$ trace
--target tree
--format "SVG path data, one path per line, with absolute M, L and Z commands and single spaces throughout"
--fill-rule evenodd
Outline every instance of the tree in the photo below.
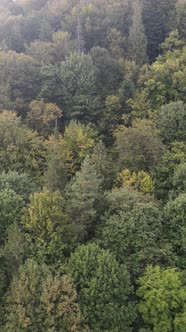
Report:
M 109 51 L 113 58 L 118 59 L 118 60 L 124 57 L 124 54 L 126 50 L 126 38 L 122 36 L 122 35 L 121 31 L 116 29 L 117 28 L 112 28 L 109 32 L 107 36 L 107 40 L 108 46 Z
M 78 292 L 78 297 L 82 311 L 91 330 L 96 332 L 101 331 L 119 332 L 132 331 L 131 325 L 135 317 L 135 303 L 131 300 L 132 290 L 130 285 L 129 276 L 125 267 L 118 264 L 114 256 L 106 250 L 100 249 L 98 245 L 94 244 L 89 244 L 80 246 L 75 253 L 72 254 L 68 264 L 67 269 L 72 277 Z
M 48 65 L 53 64 L 54 59 L 53 58 L 53 44 L 50 42 L 46 41 L 34 40 L 27 48 L 27 54 L 37 61 L 42 64 Z
M 84 161 L 82 165 L 81 170 L 77 172 L 75 176 L 72 180 L 71 184 L 67 192 L 67 196 L 68 210 L 77 232 L 79 242 L 82 242 L 93 235 L 91 233 L 95 226 L 97 212 L 96 207 L 96 203 L 99 199 L 101 193 L 101 189 L 102 179 L 100 175 L 97 171 L 96 166 L 91 158 L 87 156 Z
M 66 153 L 67 158 L 66 158 L 68 165 L 69 172 L 71 175 L 75 175 L 76 171 L 80 169 L 81 165 L 87 154 L 90 154 L 93 150 L 95 146 L 97 138 L 97 131 L 91 128 L 91 126 L 82 124 L 82 123 L 74 121 L 71 121 L 65 128 L 64 135 L 63 148 Z M 69 161 L 69 156 L 71 159 L 71 161 Z
M 177 196 L 181 193 L 182 193 L 186 192 L 186 163 L 182 163 L 176 167 L 174 172 L 173 179 L 173 188 L 172 193 L 171 193 L 173 197 Z
M 6 314 L 4 331 L 11 332 L 27 330 L 28 331 L 42 332 L 47 331 L 64 331 L 71 332 L 71 331 L 80 332 L 84 330 L 80 327 L 82 317 L 79 306 L 77 302 L 77 296 L 72 283 L 68 276 L 63 275 L 62 277 L 57 276 L 53 276 L 47 266 L 38 264 L 32 260 L 27 260 L 25 264 L 20 267 L 18 275 L 14 277 L 6 297 Z
M 159 139 L 157 130 L 152 121 L 144 119 L 142 120 L 137 119 L 137 120 L 133 122 L 132 127 L 120 126 L 115 131 L 114 135 L 116 139 L 115 145 L 118 153 L 118 160 L 120 169 L 127 168 L 136 171 L 142 170 L 149 171 L 153 166 L 158 164 L 162 153 L 163 147 Z
M 163 154 L 162 159 L 158 166 L 154 168 L 154 174 L 155 184 L 154 191 L 156 198 L 161 199 L 164 201 L 168 200 L 169 195 L 173 189 L 174 184 L 173 183 L 174 179 L 174 175 L 178 166 L 181 164 L 186 162 L 186 144 L 183 142 L 173 142 L 168 150 Z
M 37 61 L 44 65 L 54 65 L 61 62 L 62 61 L 64 61 L 66 57 L 70 55 L 70 54 L 73 50 L 73 42 L 70 38 L 70 34 L 67 32 L 62 31 L 58 31 L 52 34 L 52 41 L 43 41 L 35 39 L 27 48 L 27 53 L 33 58 Z
M 45 182 L 50 190 L 54 190 L 58 189 L 64 191 L 65 186 L 68 180 L 70 180 L 80 168 L 83 161 L 88 153 L 90 153 L 93 151 L 96 140 L 97 133 L 90 127 L 80 123 L 73 121 L 71 121 L 68 126 L 65 127 L 64 135 L 63 136 L 59 134 L 56 127 L 54 135 L 51 135 L 45 143 L 47 150 L 47 169 L 45 173 Z
M 185 39 L 186 37 L 186 25 L 185 21 L 186 15 L 186 5 L 185 0 L 178 0 L 176 4 L 176 9 L 177 27 L 182 38 Z
M 98 47 L 94 47 L 93 49 L 92 47 L 90 54 L 94 65 L 97 70 L 96 73 L 96 91 L 99 96 L 104 100 L 108 95 L 115 95 L 115 93 L 119 87 L 122 80 L 122 71 L 121 66 L 118 62 L 117 60 L 110 56 L 109 52 L 104 48 Z
M 148 193 L 152 193 L 154 188 L 154 182 L 150 174 L 143 171 L 136 172 L 130 173 L 132 172 L 128 169 L 125 169 L 118 173 L 116 180 L 117 185 L 121 186 L 125 186 L 129 187 L 129 190 L 132 186 L 135 189 L 147 194 Z
M 157 60 L 150 66 L 146 66 L 141 70 L 141 74 L 139 78 L 140 87 L 132 103 L 132 106 L 134 115 L 139 116 L 147 117 L 156 111 L 160 110 L 162 106 L 168 104 L 172 102 L 183 101 L 185 104 L 185 86 L 186 78 L 184 69 L 185 67 L 185 61 L 186 47 L 179 49 L 176 48 L 171 51 L 169 50 L 157 58 Z
M 129 40 L 128 38 L 129 46 L 129 54 L 131 59 L 133 60 L 140 66 L 147 62 L 147 57 L 146 53 L 147 47 L 147 37 L 145 36 L 145 32 L 143 23 L 142 18 L 142 2 L 139 0 L 134 0 L 133 3 L 133 10 L 132 25 L 129 30 Z
M 143 0 L 143 18 L 145 29 L 145 33 L 147 37 L 148 42 L 147 47 L 147 55 L 149 56 L 150 62 L 153 62 L 159 54 L 159 45 L 164 41 L 166 34 L 170 29 L 170 25 L 175 18 L 175 8 L 176 0 Z
M 108 209 L 105 209 L 105 214 L 102 216 L 100 225 L 97 228 L 96 235 L 96 239 L 99 245 L 113 253 L 120 264 L 126 264 L 127 268 L 130 273 L 133 282 L 135 282 L 137 276 L 141 274 L 147 264 L 153 264 L 162 263 L 166 264 L 170 262 L 169 255 L 170 254 L 169 245 L 161 238 L 162 230 L 162 213 L 159 207 L 153 202 L 140 202 L 137 196 L 135 198 L 135 193 L 132 195 L 130 191 L 123 188 L 115 192 L 111 193 L 106 197 L 108 206 Z
M 69 170 L 69 166 L 73 162 L 71 152 L 64 148 L 65 146 L 63 137 L 58 133 L 57 128 L 55 128 L 55 133 L 49 137 L 47 141 L 45 142 L 47 151 L 47 165 L 46 170 L 44 174 L 44 183 L 49 190 L 50 191 L 54 191 L 59 190 L 62 192 L 64 191 L 66 184 L 70 176 L 71 167 Z
M 9 226 L 14 223 L 19 222 L 20 222 L 23 211 L 22 210 L 24 206 L 24 203 L 21 197 L 16 194 L 13 190 L 7 188 L 1 191 L 0 192 L 0 245 L 4 245 L 6 238 L 6 233 Z
M 75 235 L 64 206 L 65 204 L 63 197 L 57 192 L 49 192 L 47 189 L 42 192 L 33 194 L 30 198 L 30 202 L 25 211 L 22 221 L 22 226 L 25 233 L 30 244 L 32 255 L 40 263 L 44 262 L 52 266 L 57 267 L 64 261 L 65 256 L 68 256 L 72 248 L 75 244 Z
M 62 98 L 61 94 L 62 88 L 62 82 L 59 76 L 59 70 L 57 65 L 53 65 L 49 64 L 48 65 L 44 65 L 42 66 L 40 71 L 41 83 L 41 87 L 38 95 L 39 99 L 43 99 L 47 102 L 52 103 L 56 103 L 58 107 L 62 107 Z
M 14 276 L 18 273 L 19 267 L 23 264 L 25 260 L 29 255 L 28 244 L 25 236 L 23 232 L 21 232 L 20 227 L 16 221 L 16 217 L 15 220 L 7 229 L 4 244 L 0 249 L 0 262 L 1 266 L 0 279 L 0 289 L 1 303 L 3 306 L 3 298 Z
M 13 191 L 25 201 L 27 202 L 29 198 L 30 194 L 34 193 L 34 192 L 38 191 L 38 187 L 33 181 L 29 175 L 24 173 L 19 174 L 18 172 L 14 171 L 8 171 L 7 173 L 3 171 L 0 175 L 0 189 L 1 191 L 7 189 L 13 190 Z
M 173 331 L 173 323 L 176 316 L 177 312 L 181 312 L 186 296 L 186 290 L 183 286 L 181 280 L 181 274 L 174 268 L 161 269 L 158 265 L 154 267 L 150 265 L 147 268 L 143 276 L 139 278 L 138 282 L 139 286 L 137 293 L 140 299 L 140 302 L 138 306 L 139 312 L 141 313 L 144 323 L 145 327 L 149 328 L 151 331 L 156 332 L 164 331 L 165 332 Z M 145 331 L 142 328 L 141 331 Z
M 39 92 L 40 87 L 40 83 L 39 64 L 34 60 L 30 57 L 22 53 L 19 54 L 10 50 L 9 52 L 0 52 L 0 87 L 2 87 L 2 93 L 0 99 L 0 103 L 4 108 L 11 109 L 15 109 L 20 111 L 24 113 L 26 104 L 33 100 Z M 6 92 L 7 100 L 6 102 L 4 95 Z M 4 94 L 4 89 L 6 90 Z
M 3 111 L 0 115 L 0 172 L 6 171 L 7 173 L 9 170 L 18 172 L 19 173 L 25 172 L 38 184 L 41 180 L 45 166 L 45 150 L 42 139 L 37 133 L 30 130 L 22 123 L 20 118 L 15 113 L 7 111 Z
M 186 141 L 186 103 L 185 105 L 182 101 L 178 101 L 176 102 L 172 102 L 166 105 L 162 106 L 159 112 L 158 113 L 157 125 L 160 130 L 160 135 L 164 143 L 169 144 L 172 142 L 177 141 Z
M 168 201 L 164 209 L 164 233 L 170 244 L 171 244 L 175 262 L 177 267 L 181 268 L 184 268 L 185 264 L 186 242 L 186 229 L 185 225 L 186 205 L 186 195 L 185 193 L 181 193 L 180 195 L 173 200 Z
M 100 174 L 102 178 L 102 186 L 103 190 L 108 190 L 112 188 L 114 181 L 116 173 L 116 168 L 114 164 L 113 166 L 112 155 L 109 150 L 108 151 L 102 141 L 99 141 L 95 146 L 93 151 L 91 154 L 91 159 L 94 164 L 98 174 Z
M 65 61 L 61 62 L 60 69 L 60 78 L 62 82 L 62 99 L 64 114 L 65 118 L 69 120 L 80 120 L 84 122 L 88 122 L 93 121 L 97 118 L 97 113 L 100 109 L 97 109 L 97 102 L 95 96 L 95 68 L 92 61 L 90 55 L 74 53 L 69 56 Z
M 39 134 L 45 137 L 47 137 L 54 129 L 56 125 L 58 120 L 62 118 L 62 112 L 56 104 L 49 103 L 45 103 L 44 100 L 36 101 L 38 100 L 33 100 L 30 104 L 30 109 L 27 116 L 27 122 L 29 126 L 30 127 L 34 130 L 38 131 Z

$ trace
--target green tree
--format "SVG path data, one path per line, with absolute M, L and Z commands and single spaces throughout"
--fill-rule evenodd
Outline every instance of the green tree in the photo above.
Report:
M 81 170 L 77 172 L 71 183 L 66 195 L 67 195 L 68 210 L 77 232 L 79 242 L 85 241 L 87 238 L 92 236 L 91 232 L 92 232 L 95 226 L 96 218 L 97 214 L 96 205 L 100 197 L 101 191 L 102 179 L 101 175 L 97 172 L 97 168 L 92 159 L 88 155 L 84 161 L 82 165 Z
M 181 280 L 181 274 L 173 268 L 162 269 L 158 266 L 154 267 L 150 265 L 147 268 L 143 276 L 139 278 L 138 282 L 139 286 L 137 293 L 140 299 L 140 302 L 138 306 L 139 311 L 141 314 L 144 322 L 144 326 L 150 329 L 150 331 L 157 332 L 163 331 L 164 332 L 168 332 L 177 331 L 173 329 L 173 323 L 177 312 L 181 312 L 184 302 L 186 298 L 186 290 L 183 286 Z M 141 331 L 145 331 L 142 328 Z
M 24 173 L 19 174 L 18 172 L 14 171 L 8 171 L 7 173 L 3 171 L 0 175 L 0 189 L 1 191 L 5 189 L 10 189 L 12 190 L 25 201 L 27 202 L 29 198 L 30 194 L 34 193 L 34 192 L 38 191 L 38 187 L 33 181 L 29 175 Z
M 51 103 L 56 103 L 59 107 L 63 108 L 62 95 L 61 97 L 62 91 L 62 82 L 59 76 L 59 69 L 57 65 L 47 64 L 49 65 L 43 65 L 40 70 L 41 84 L 40 90 L 38 95 L 39 99 L 44 99 L 46 102 Z
M 59 190 L 63 192 L 66 184 L 70 175 L 69 164 L 71 165 L 72 161 L 72 157 L 70 152 L 66 149 L 65 148 L 64 139 L 58 132 L 56 127 L 54 135 L 50 136 L 46 142 L 45 141 L 47 152 L 47 165 L 46 170 L 44 174 L 44 183 L 49 190 L 50 191 L 54 191 Z
M 84 122 L 88 122 L 93 121 L 97 116 L 97 112 L 99 111 L 97 103 L 95 96 L 95 85 L 96 75 L 95 77 L 96 70 L 94 66 L 90 55 L 74 53 L 67 57 L 65 61 L 61 62 L 60 69 L 60 78 L 62 82 L 62 106 L 64 113 L 65 118 L 69 120 L 73 119 L 80 120 Z
M 126 264 L 127 268 L 131 275 L 133 282 L 135 282 L 137 276 L 141 274 L 147 264 L 158 263 L 165 264 L 169 263 L 169 245 L 162 239 L 161 235 L 163 230 L 162 223 L 162 212 L 155 202 L 140 202 L 138 196 L 123 188 L 106 195 L 106 208 L 108 204 L 105 214 L 101 219 L 102 223 L 97 227 L 96 234 L 96 239 L 101 246 L 105 249 L 107 249 L 115 255 L 118 262 L 122 264 Z
M 29 253 L 28 251 L 27 242 L 23 232 L 21 232 L 20 227 L 16 221 L 16 217 L 14 222 L 7 229 L 4 245 L 0 249 L 0 262 L 1 266 L 0 279 L 0 289 L 1 303 L 3 307 L 3 301 L 4 301 L 3 297 L 7 290 L 11 282 L 13 277 L 17 274 L 19 268 L 24 262 Z
M 62 117 L 62 112 L 57 105 L 50 103 L 46 103 L 42 100 L 38 101 L 37 100 L 33 100 L 30 104 L 30 109 L 27 116 L 27 122 L 29 126 L 30 127 L 34 130 L 35 130 L 41 135 L 45 137 L 46 137 L 53 132 L 58 120 Z
M 185 86 L 186 82 L 185 67 L 185 61 L 186 47 L 179 49 L 176 48 L 171 51 L 169 50 L 157 58 L 157 60 L 150 66 L 146 66 L 141 70 L 141 74 L 139 78 L 139 89 L 132 103 L 132 106 L 134 114 L 141 117 L 141 116 L 146 117 L 150 115 L 155 111 L 160 110 L 161 107 L 172 102 L 181 101 L 185 102 Z
M 4 245 L 6 238 L 6 233 L 9 226 L 14 223 L 19 222 L 20 222 L 23 211 L 24 203 L 21 197 L 16 194 L 13 190 L 6 188 L 4 190 L 0 191 L 0 245 Z
M 125 267 L 118 264 L 114 256 L 106 250 L 101 249 L 95 244 L 81 245 L 74 254 L 72 254 L 67 267 L 68 270 L 73 279 L 78 292 L 78 297 L 82 311 L 91 330 L 96 332 L 101 331 L 119 332 L 132 331 L 131 325 L 135 317 L 135 305 L 131 298 L 132 292 L 129 279 L 129 275 Z
M 56 127 L 54 135 L 51 135 L 45 143 L 47 151 L 47 169 L 45 173 L 45 183 L 50 190 L 60 189 L 59 190 L 63 191 L 66 184 L 69 179 L 80 169 L 81 165 L 87 154 L 92 152 L 95 146 L 97 133 L 90 127 L 80 123 L 73 121 L 71 121 L 65 128 L 63 137 L 58 132 Z
M 104 48 L 98 47 L 94 47 L 93 49 L 92 47 L 90 54 L 94 65 L 97 70 L 96 71 L 96 91 L 99 96 L 104 99 L 105 99 L 106 96 L 111 95 L 115 95 L 115 93 L 119 87 L 122 80 L 122 71 L 121 66 L 118 62 L 117 60 L 110 56 L 109 52 Z
M 161 199 L 165 201 L 168 199 L 169 195 L 173 189 L 174 185 L 174 177 L 177 167 L 181 164 L 186 162 L 186 144 L 183 142 L 173 142 L 170 147 L 169 150 L 166 150 L 162 157 L 162 159 L 158 166 L 154 168 L 154 174 L 155 184 L 154 191 L 156 198 Z M 183 180 L 184 182 L 184 177 Z
M 3 111 L 0 115 L 0 172 L 6 171 L 7 172 L 10 170 L 20 173 L 24 172 L 31 176 L 36 182 L 36 183 L 40 182 L 45 166 L 45 150 L 42 139 L 37 133 L 30 130 L 22 123 L 20 118 L 15 113 L 7 111 Z
M 185 21 L 186 15 L 186 5 L 185 0 L 178 0 L 176 4 L 176 13 L 177 23 L 177 27 L 182 38 L 185 39 L 186 39 L 186 19 Z
M 147 47 L 147 37 L 145 36 L 145 32 L 143 23 L 142 18 L 142 2 L 139 0 L 134 0 L 133 3 L 133 10 L 132 25 L 129 30 L 129 36 L 128 40 L 129 44 L 129 55 L 132 60 L 133 60 L 140 66 L 147 62 L 147 53 L 146 55 Z
M 186 193 L 181 193 L 180 195 L 173 200 L 168 201 L 168 202 L 165 207 L 164 212 L 164 233 L 170 244 L 171 244 L 175 262 L 178 267 L 180 268 L 184 268 L 186 260 L 185 261 L 186 251 L 186 229 L 185 225 L 186 207 Z
M 122 36 L 122 35 L 121 31 L 116 29 L 117 28 L 112 28 L 109 32 L 107 36 L 108 50 L 109 48 L 110 54 L 111 54 L 113 58 L 118 59 L 118 60 L 124 57 L 124 54 L 126 50 L 126 38 Z
M 152 193 L 154 188 L 154 182 L 151 175 L 149 173 L 142 171 L 130 173 L 132 172 L 128 169 L 125 169 L 118 173 L 116 180 L 116 184 L 119 186 L 127 186 L 129 189 L 133 187 L 135 189 L 147 194 L 148 193 Z
M 83 331 L 80 326 L 81 322 L 81 314 L 79 306 L 77 302 L 77 296 L 72 283 L 68 276 L 63 275 L 63 277 L 53 276 L 47 266 L 38 264 L 31 260 L 27 260 L 25 264 L 20 267 L 18 275 L 14 277 L 9 290 L 5 299 L 7 309 L 6 314 L 4 331 L 11 332 L 25 331 L 29 332 L 33 331 L 37 332 L 56 331 L 65 331 L 69 332 L 73 331 L 78 332 Z
M 64 61 L 67 56 L 69 56 L 73 49 L 73 43 L 68 32 L 60 31 L 56 32 L 52 35 L 52 41 L 42 41 L 37 39 L 32 42 L 26 50 L 29 55 L 37 61 L 44 65 L 53 65 L 62 61 Z
M 143 18 L 145 29 L 145 33 L 147 37 L 148 42 L 147 47 L 147 55 L 149 56 L 150 62 L 153 62 L 160 52 L 159 50 L 159 46 L 164 40 L 167 32 L 170 32 L 171 24 L 175 18 L 175 8 L 176 0 L 143 0 Z
M 40 262 L 44 262 L 53 266 L 59 266 L 64 261 L 64 257 L 68 256 L 74 244 L 75 240 L 74 232 L 69 220 L 69 218 L 65 210 L 65 203 L 63 197 L 57 192 L 49 192 L 47 189 L 42 192 L 33 194 L 30 198 L 30 202 L 25 211 L 22 221 L 22 226 L 25 233 L 30 244 L 30 251 L 32 252 L 32 256 Z
M 27 103 L 34 99 L 39 92 L 40 86 L 40 76 L 39 72 L 40 68 L 38 63 L 30 57 L 22 53 L 18 53 L 11 51 L 7 52 L 0 52 L 0 85 L 1 89 L 0 102 L 1 106 L 8 109 L 15 109 L 23 113 L 24 113 Z
M 178 196 L 178 194 L 186 192 L 186 163 L 182 163 L 176 167 L 174 172 L 173 179 L 173 186 L 172 195 L 173 197 Z
M 157 122 L 158 127 L 160 130 L 160 135 L 164 143 L 169 144 L 172 142 L 177 141 L 186 141 L 186 103 L 185 105 L 182 101 L 178 101 L 176 102 L 172 102 L 169 104 L 162 106 L 159 112 L 158 113 L 158 118 Z
M 142 170 L 147 171 L 159 163 L 163 149 L 161 142 L 158 137 L 158 132 L 153 122 L 149 120 L 144 119 L 142 120 L 138 119 L 133 122 L 132 127 L 120 126 L 115 130 L 114 135 L 116 139 L 115 146 L 118 153 L 118 157 L 119 165 L 120 169 L 127 168 L 136 171 Z
M 97 138 L 97 131 L 91 128 L 91 126 L 83 124 L 79 122 L 73 121 L 72 121 L 65 127 L 64 136 L 64 145 L 63 149 L 65 150 L 67 156 L 70 156 L 67 159 L 71 158 L 71 161 L 68 161 L 69 171 L 71 174 L 75 175 L 76 171 L 79 170 L 81 165 L 87 154 L 90 154 L 93 150 L 95 146 Z

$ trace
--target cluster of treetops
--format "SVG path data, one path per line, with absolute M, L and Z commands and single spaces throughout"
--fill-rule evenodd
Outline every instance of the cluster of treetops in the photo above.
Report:
M 186 0 L 16 0 L 0 0 L 0 265 L 0 332 L 186 332 Z

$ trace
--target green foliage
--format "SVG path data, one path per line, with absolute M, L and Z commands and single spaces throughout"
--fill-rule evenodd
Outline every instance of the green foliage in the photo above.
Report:
M 170 200 L 165 207 L 164 214 L 164 229 L 165 227 L 164 233 L 167 238 L 172 246 L 172 249 L 175 256 L 176 265 L 180 267 L 180 268 L 184 268 L 185 266 L 186 241 L 186 229 L 185 225 L 186 207 L 186 193 L 182 193 L 174 200 Z
M 176 2 L 178 3 L 176 5 L 177 17 L 177 26 L 180 34 L 182 38 L 186 39 L 186 25 L 185 21 L 186 23 L 185 17 L 186 19 L 186 5 L 185 0 L 180 0 Z
M 173 188 L 172 195 L 174 196 L 179 194 L 180 193 L 186 192 L 186 163 L 181 163 L 183 164 L 178 165 L 175 170 L 174 172 L 173 181 Z
M 95 144 L 97 133 L 93 129 L 89 127 L 74 121 L 73 121 L 68 124 L 65 128 L 64 135 L 63 137 L 57 132 L 56 127 L 54 135 L 50 136 L 46 142 L 45 142 L 47 150 L 47 169 L 45 173 L 45 183 L 50 190 L 60 189 L 59 190 L 63 191 L 68 179 L 75 175 L 76 171 L 80 169 L 82 163 L 88 153 L 92 152 Z
M 70 39 L 70 35 L 68 32 L 58 31 L 59 32 L 55 32 L 52 36 L 52 42 L 50 41 L 43 41 L 37 40 L 33 41 L 27 49 L 27 53 L 33 58 L 37 61 L 43 64 L 48 65 L 52 64 L 59 63 L 64 60 L 65 60 L 65 57 L 69 56 L 71 51 L 73 50 L 73 44 L 71 40 Z
M 172 190 L 174 185 L 173 183 L 174 175 L 178 166 L 186 161 L 186 147 L 185 143 L 181 142 L 176 142 L 172 143 L 169 150 L 165 151 L 161 161 L 154 171 L 155 175 L 155 187 L 154 192 L 156 197 L 165 201 L 166 201 L 169 195 Z
M 77 232 L 79 242 L 85 241 L 88 235 L 91 236 L 91 234 L 89 234 L 95 226 L 97 211 L 96 208 L 96 202 L 99 200 L 101 192 L 102 176 L 97 172 L 97 168 L 92 159 L 88 155 L 85 159 L 79 172 L 77 172 L 71 183 L 66 195 L 67 197 L 68 210 Z
M 169 104 L 162 106 L 157 116 L 158 118 L 157 123 L 158 121 L 158 127 L 160 130 L 160 135 L 164 143 L 169 144 L 172 142 L 177 141 L 181 141 L 185 142 L 186 140 L 186 103 L 185 105 L 182 101 L 178 101 L 176 102 L 172 102 Z
M 29 126 L 30 127 L 34 130 L 35 130 L 41 135 L 45 137 L 52 133 L 54 129 L 58 120 L 62 117 L 62 112 L 57 106 L 57 105 L 50 103 L 45 103 L 42 99 L 41 101 L 33 100 L 30 104 L 30 110 L 27 117 L 27 122 Z
M 22 215 L 22 211 L 24 204 L 24 203 L 21 197 L 16 194 L 12 189 L 5 188 L 4 190 L 0 191 L 0 245 L 4 244 L 4 243 L 6 239 L 6 232 L 9 226 L 12 224 L 20 221 Z
M 73 119 L 80 120 L 84 122 L 88 122 L 94 119 L 97 114 L 97 103 L 95 97 L 95 78 L 96 80 L 95 69 L 91 57 L 82 53 L 78 54 L 75 53 L 70 55 L 66 60 L 61 63 L 60 68 L 60 77 L 62 84 L 62 105 L 64 112 L 65 117 L 69 120 Z
M 90 127 L 83 124 L 75 121 L 71 121 L 68 126 L 65 127 L 64 136 L 64 146 L 63 148 L 66 152 L 67 157 L 66 159 L 68 164 L 69 164 L 69 169 L 71 173 L 72 174 L 76 174 L 75 173 L 80 167 L 87 154 L 89 154 L 92 152 L 95 145 L 96 140 L 97 136 L 97 132 Z M 71 162 L 67 160 L 71 157 Z
M 39 182 L 41 178 L 45 164 L 45 151 L 42 139 L 37 134 L 26 127 L 21 121 L 21 120 L 15 113 L 7 111 L 3 111 L 0 115 L 0 170 L 8 172 L 10 170 L 15 171 L 19 173 L 23 172 L 29 174 L 35 181 Z
M 16 109 L 21 111 L 25 109 L 25 104 L 33 100 L 39 91 L 40 85 L 39 64 L 34 60 L 30 57 L 24 54 L 8 51 L 10 52 L 0 52 L 0 86 L 1 90 L 0 97 L 0 104 L 5 108 L 11 109 L 16 107 Z
M 69 332 L 72 331 L 79 332 L 84 330 L 80 328 L 81 319 L 81 314 L 79 306 L 77 302 L 77 297 L 71 281 L 68 276 L 64 276 L 60 277 L 52 275 L 49 269 L 44 265 L 39 265 L 32 260 L 27 260 L 27 262 L 21 267 L 17 276 L 13 280 L 5 300 L 6 301 L 7 309 L 5 321 L 6 321 L 4 331 L 10 332 L 21 331 L 35 332 L 56 331 L 65 331 Z
M 171 267 L 185 270 L 186 231 L 185 227 L 186 157 L 186 97 L 186 28 L 186 0 L 0 0 L 0 260 L 0 332 L 102 332 L 185 332 L 186 295 L 180 300 L 181 290 L 185 295 L 184 274 Z M 129 280 L 129 276 L 135 290 L 138 284 L 137 278 L 143 275 L 139 289 L 145 289 L 142 295 L 134 295 Z M 64 274 L 65 268 L 74 280 L 78 295 L 74 290 L 72 282 Z M 176 274 L 180 283 L 177 289 L 173 281 Z M 136 313 L 135 301 L 139 302 L 140 312 Z M 148 264 L 150 277 L 144 271 Z M 85 327 L 80 307 L 87 323 Z M 154 286 L 158 292 L 151 293 Z M 160 287 L 154 284 L 157 280 Z M 174 300 L 177 292 L 178 300 Z
M 58 134 L 57 130 L 52 136 L 51 135 L 45 143 L 47 151 L 47 166 L 46 170 L 44 174 L 44 182 L 46 186 L 50 191 L 54 191 L 58 190 L 63 191 L 68 179 L 69 175 L 70 173 L 71 175 L 71 165 L 73 161 L 71 154 L 71 152 L 64 148 L 64 140 L 62 136 Z
M 185 94 L 186 76 L 185 72 L 186 56 L 186 47 L 180 50 L 167 51 L 164 55 L 158 57 L 158 59 L 149 67 L 144 68 L 144 72 L 143 70 L 140 77 L 140 82 L 141 88 L 135 99 L 133 109 L 137 114 L 141 116 L 141 113 L 145 116 L 155 110 L 160 109 L 162 105 L 167 104 L 173 101 L 181 100 L 185 103 Z M 143 113 L 141 109 L 141 104 L 143 104 L 144 109 Z
M 136 172 L 130 173 L 132 172 L 128 169 L 123 169 L 117 176 L 117 180 L 116 178 L 117 185 L 121 186 L 125 185 L 129 187 L 134 187 L 134 189 L 136 189 L 144 193 L 152 193 L 154 188 L 154 182 L 151 176 L 147 173 L 143 171 Z
M 134 60 L 135 62 L 141 66 L 146 62 L 147 62 L 147 57 L 146 53 L 147 47 L 147 38 L 145 35 L 144 27 L 142 19 L 142 4 L 140 0 L 134 0 L 133 3 L 133 10 L 132 25 L 129 30 L 129 41 L 128 39 L 129 45 L 129 52 L 130 58 Z
M 140 277 L 138 281 L 139 285 L 137 292 L 137 294 L 140 298 L 140 302 L 138 307 L 143 319 L 145 324 L 151 331 L 156 332 L 165 331 L 163 332 L 176 331 L 180 330 L 173 330 L 173 323 L 177 312 L 181 311 L 183 305 L 186 297 L 186 292 L 185 287 L 182 286 L 181 277 L 180 273 L 173 268 L 168 268 L 163 270 L 158 266 L 148 266 L 145 272 L 144 276 Z
M 38 191 L 39 188 L 38 187 L 33 181 L 29 175 L 24 173 L 19 174 L 18 172 L 14 171 L 9 171 L 6 173 L 7 172 L 2 172 L 0 175 L 0 190 L 9 189 L 13 190 L 16 194 L 20 196 L 24 201 L 28 201 L 28 199 L 30 195 L 31 194 L 37 191 Z
M 147 171 L 159 162 L 162 152 L 162 145 L 159 139 L 157 134 L 157 130 L 152 121 L 148 120 L 141 120 L 137 119 L 139 120 L 134 121 L 132 127 L 121 126 L 116 130 L 114 134 L 116 139 L 116 149 L 118 153 L 119 161 L 119 165 L 121 169 L 128 168 L 135 171 L 142 170 Z
M 65 256 L 69 255 L 75 241 L 75 235 L 64 206 L 65 204 L 64 200 L 58 192 L 49 192 L 47 189 L 42 192 L 33 194 L 30 198 L 30 203 L 25 210 L 25 213 L 22 219 L 22 226 L 30 245 L 30 249 L 32 253 L 32 257 L 34 257 L 40 262 L 44 262 L 53 266 L 59 266 L 64 260 Z
M 100 98 L 104 98 L 108 95 L 114 95 L 117 90 L 119 87 L 122 80 L 122 76 L 121 67 L 119 63 L 109 55 L 108 51 L 104 48 L 98 47 L 94 47 L 96 48 L 92 48 L 90 54 L 95 67 L 97 69 L 96 74 L 96 82 L 97 94 L 102 97 Z
M 7 231 L 6 240 L 4 246 L 1 247 L 0 252 L 0 262 L 1 266 L 0 279 L 0 292 L 2 303 L 3 301 L 3 296 L 6 292 L 14 275 L 17 273 L 19 268 L 24 261 L 27 256 L 28 258 L 28 252 L 27 243 L 26 239 L 24 235 L 21 231 L 15 220 L 15 222 L 8 227 Z
M 147 37 L 148 42 L 147 47 L 147 53 L 151 62 L 155 60 L 155 59 L 159 53 L 159 45 L 164 41 L 166 34 L 170 29 L 172 23 L 175 19 L 175 8 L 176 0 L 143 0 L 143 18 L 145 29 L 145 33 Z
M 85 316 L 90 329 L 96 332 L 101 331 L 119 332 L 120 331 L 132 331 L 131 324 L 135 317 L 135 305 L 131 298 L 132 290 L 129 280 L 129 276 L 124 266 L 119 266 L 114 256 L 107 251 L 99 248 L 96 244 L 81 245 L 74 254 L 72 254 L 67 268 L 71 276 L 72 276 L 78 292 L 78 296 L 84 317 Z
M 169 251 L 169 247 L 166 242 L 161 239 L 162 227 L 162 214 L 154 202 L 146 203 L 140 203 L 138 197 L 123 188 L 119 190 L 111 193 L 106 198 L 108 202 L 108 209 L 102 218 L 102 222 L 97 229 L 96 238 L 102 247 L 109 250 L 114 253 L 118 261 L 123 264 L 126 264 L 128 270 L 131 274 L 134 281 L 142 272 L 147 264 L 162 262 L 165 264 L 170 261 L 168 257 Z

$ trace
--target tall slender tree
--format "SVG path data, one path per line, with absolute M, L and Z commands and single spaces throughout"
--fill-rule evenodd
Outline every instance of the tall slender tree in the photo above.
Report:
M 137 64 L 142 65 L 147 61 L 147 53 L 146 55 L 147 47 L 147 37 L 146 37 L 143 23 L 142 18 L 142 4 L 141 0 L 134 0 L 133 5 L 133 11 L 132 24 L 129 30 L 129 54 L 132 60 L 133 59 Z

